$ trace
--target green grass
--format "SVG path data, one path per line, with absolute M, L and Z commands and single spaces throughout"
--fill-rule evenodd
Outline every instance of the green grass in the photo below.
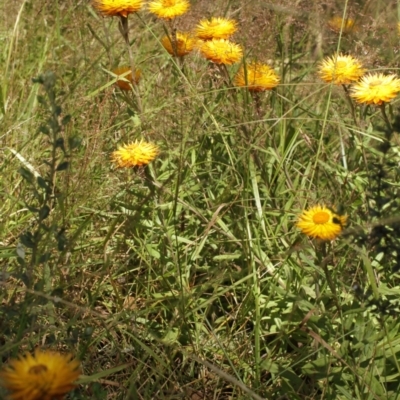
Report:
M 273 66 L 282 79 L 279 87 L 256 98 L 229 83 L 239 66 L 217 68 L 195 52 L 185 58 L 183 69 L 162 47 L 158 39 L 165 34 L 163 24 L 145 11 L 129 17 L 132 54 L 143 75 L 136 93 L 121 93 L 109 71 L 130 62 L 116 18 L 100 18 L 88 2 L 46 2 L 19 1 L 0 6 L 0 62 L 1 184 L 0 225 L 1 295 L 0 354 L 4 365 L 18 355 L 38 347 L 71 353 L 81 360 L 83 375 L 69 399 L 399 399 L 400 343 L 398 299 L 400 292 L 398 269 L 400 203 L 398 199 L 400 166 L 398 99 L 385 108 L 395 132 L 389 131 L 378 107 L 355 105 L 357 126 L 342 88 L 323 84 L 316 74 L 318 61 L 338 50 L 358 57 L 368 69 L 396 73 L 398 64 L 397 3 L 385 0 L 327 5 L 286 2 L 192 1 L 191 11 L 177 21 L 179 28 L 192 29 L 201 17 L 228 15 L 239 20 L 239 31 L 233 38 L 244 46 L 246 60 L 257 58 Z M 318 203 L 345 209 L 351 224 L 336 241 L 322 244 L 305 237 L 294 224 L 302 210 Z M 142 138 L 157 143 L 162 152 L 146 169 L 115 170 L 109 156 L 119 145 Z M 355 15 L 359 30 L 349 34 L 333 33 L 326 25 L 331 15 Z M 32 82 L 33 78 L 51 79 L 50 70 L 56 75 L 55 87 Z M 54 89 L 55 100 L 48 99 Z

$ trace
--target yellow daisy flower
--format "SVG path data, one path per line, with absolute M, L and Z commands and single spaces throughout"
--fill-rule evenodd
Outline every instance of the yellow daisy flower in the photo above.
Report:
M 369 73 L 362 78 L 359 82 L 353 85 L 351 95 L 354 99 L 359 103 L 380 105 L 384 103 L 389 102 L 394 98 L 395 98 L 400 90 L 400 81 L 395 74 L 386 75 L 379 73 Z
M 357 59 L 350 56 L 340 54 L 336 55 L 328 57 L 321 62 L 319 66 L 318 74 L 322 80 L 328 83 L 333 83 L 337 85 L 349 84 L 360 79 L 365 72 L 365 70 Z
M 267 65 L 254 61 L 246 64 L 246 68 L 243 66 L 240 68 L 234 79 L 235 86 L 242 87 L 247 87 L 249 91 L 256 91 L 254 92 L 269 90 L 275 87 L 279 84 L 280 80 L 279 76 L 275 72 L 274 70 Z
M 157 145 L 143 141 L 136 141 L 130 144 L 121 146 L 117 150 L 113 152 L 111 158 L 114 163 L 119 168 L 128 168 L 138 166 L 143 166 L 148 164 L 156 157 L 159 152 Z
M 207 59 L 217 64 L 223 64 L 230 65 L 236 63 L 241 59 L 243 55 L 243 51 L 241 46 L 230 41 L 225 39 L 214 39 L 207 41 L 200 43 L 200 50 L 203 56 Z
M 348 33 L 354 30 L 354 31 L 358 29 L 355 25 L 355 20 L 350 18 L 348 18 L 343 22 L 343 18 L 339 17 L 334 17 L 328 21 L 328 25 L 333 31 L 338 33 L 342 30 L 343 33 Z M 342 27 L 342 22 L 343 24 L 343 30 Z
M 127 67 L 123 66 L 125 67 L 119 67 L 111 71 L 114 73 L 114 74 L 121 78 L 116 81 L 116 85 L 121 89 L 127 91 L 132 90 L 131 84 L 136 84 L 138 83 L 141 76 L 141 72 L 138 68 L 135 72 L 135 75 L 134 80 L 131 73 L 131 67 Z
M 163 46 L 167 51 L 167 52 L 173 56 L 177 56 L 181 57 L 186 55 L 190 53 L 194 48 L 197 42 L 193 38 L 189 33 L 180 32 L 176 32 L 176 42 L 174 46 L 171 42 L 172 37 L 165 36 L 160 40 Z
M 322 205 L 318 205 L 308 210 L 304 211 L 300 216 L 296 226 L 305 234 L 310 237 L 325 240 L 333 240 L 341 233 L 347 222 L 347 215 L 338 215 L 328 208 Z
M 237 28 L 237 22 L 234 20 L 218 17 L 212 17 L 210 20 L 204 19 L 200 21 L 196 28 L 195 32 L 197 37 L 202 40 L 221 39 L 228 39 L 232 34 L 236 32 Z
M 128 14 L 136 12 L 140 10 L 143 4 L 143 0 L 93 0 L 93 6 L 105 16 L 122 16 L 126 18 Z
M 10 392 L 9 398 L 13 400 L 47 400 L 60 399 L 75 387 L 74 383 L 80 374 L 80 364 L 78 360 L 73 360 L 71 356 L 57 353 L 36 350 L 34 355 L 28 354 L 18 359 L 11 360 L 8 366 L 0 372 L 0 384 Z
M 190 6 L 189 1 L 185 0 L 158 0 L 149 2 L 149 12 L 156 14 L 157 18 L 168 19 L 172 19 L 178 16 L 180 16 L 187 12 Z

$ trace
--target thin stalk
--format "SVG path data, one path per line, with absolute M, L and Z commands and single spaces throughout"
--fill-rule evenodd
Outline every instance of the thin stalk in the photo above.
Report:
M 143 109 L 140 95 L 137 86 L 134 84 L 135 80 L 135 66 L 134 59 L 129 39 L 129 33 L 128 18 L 126 17 L 120 16 L 119 28 L 122 35 L 126 44 L 128 52 L 130 66 L 131 68 L 132 88 L 137 102 L 137 106 L 140 113 L 142 113 Z
M 339 302 L 337 293 L 336 286 L 333 281 L 332 277 L 327 265 L 328 256 L 327 255 L 327 243 L 325 242 L 321 242 L 319 246 L 320 254 L 318 257 L 318 260 L 321 267 L 323 269 L 326 280 L 331 291 L 339 314 L 342 315 L 340 303 Z M 318 247 L 317 250 L 318 252 Z
M 390 141 L 393 134 L 393 127 L 387 116 L 385 108 L 386 106 L 387 105 L 383 102 L 379 107 L 381 111 L 383 118 L 387 126 L 388 130 L 386 135 L 386 139 L 389 141 Z
M 229 73 L 225 64 L 217 64 L 218 67 L 228 87 L 232 87 L 232 82 Z
M 343 84 L 342 86 L 344 90 L 346 97 L 348 103 L 350 108 L 351 114 L 353 118 L 354 122 L 356 126 L 359 126 L 357 118 L 353 101 L 350 95 L 350 94 L 349 90 L 347 86 Z
M 252 97 L 255 105 L 255 108 L 257 116 L 260 119 L 262 119 L 263 114 L 260 92 L 256 91 L 250 91 Z

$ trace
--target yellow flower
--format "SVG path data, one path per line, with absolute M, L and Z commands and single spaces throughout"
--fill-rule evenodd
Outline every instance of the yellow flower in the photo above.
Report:
M 93 4 L 95 8 L 99 10 L 103 15 L 108 16 L 120 16 L 127 17 L 131 13 L 139 11 L 143 4 L 143 0 L 93 0 Z
M 181 57 L 187 55 L 192 51 L 195 46 L 196 42 L 189 33 L 180 32 L 176 32 L 176 43 L 173 45 L 171 42 L 172 37 L 164 36 L 161 40 L 163 47 L 173 56 L 177 56 Z
M 339 215 L 323 205 L 318 205 L 308 210 L 304 211 L 300 216 L 296 225 L 302 232 L 310 237 L 325 240 L 333 240 L 341 233 L 347 222 L 347 215 Z
M 116 85 L 121 89 L 127 91 L 132 90 L 131 83 L 132 85 L 138 83 L 141 76 L 141 72 L 139 69 L 135 71 L 135 75 L 134 80 L 131 73 L 131 68 L 129 67 L 119 67 L 111 71 L 114 73 L 114 74 L 121 78 L 116 81 Z
M 360 79 L 363 75 L 365 71 L 360 62 L 355 58 L 341 54 L 337 55 L 335 54 L 334 56 L 326 58 L 320 63 L 318 73 L 321 79 L 328 83 L 333 83 L 337 85 L 349 84 Z
M 11 360 L 8 366 L 0 372 L 0 377 L 1 385 L 7 389 L 10 393 L 10 399 L 15 400 L 46 400 L 61 399 L 76 386 L 72 383 L 80 376 L 80 366 L 79 361 L 73 360 L 71 356 L 62 354 L 36 350 L 33 356 L 28 353 L 18 359 Z
M 121 146 L 117 150 L 112 153 L 111 159 L 115 163 L 117 167 L 122 168 L 127 168 L 146 165 L 152 161 L 156 157 L 159 152 L 158 147 L 154 144 L 142 141 L 136 141 L 130 144 Z
M 243 51 L 241 46 L 230 41 L 225 39 L 213 39 L 208 41 L 203 42 L 200 46 L 200 50 L 203 56 L 207 59 L 215 63 L 220 64 L 225 64 L 230 65 L 236 63 L 241 59 L 243 55 Z
M 395 97 L 400 90 L 400 81 L 395 74 L 386 75 L 379 73 L 371 73 L 366 75 L 357 83 L 352 87 L 352 91 L 350 95 L 359 103 L 380 105 L 390 101 Z
M 339 17 L 334 17 L 328 21 L 328 25 L 333 31 L 337 33 L 341 31 L 341 28 L 343 33 L 348 33 L 354 30 L 354 31 L 357 30 L 354 19 L 347 18 L 344 22 L 344 24 L 343 21 L 343 18 Z M 343 28 L 342 30 L 342 24 L 342 22 L 343 24 Z
M 237 28 L 237 22 L 234 20 L 218 17 L 213 17 L 209 20 L 204 19 L 200 21 L 196 28 L 196 35 L 199 39 L 203 40 L 220 39 L 228 39 L 232 34 L 236 32 Z
M 190 6 L 190 3 L 186 0 L 157 0 L 149 2 L 149 11 L 155 14 L 159 18 L 168 19 L 172 19 L 185 13 L 186 13 Z
M 246 68 L 242 66 L 235 77 L 234 80 L 235 85 L 239 87 L 247 87 L 249 91 L 262 91 L 269 90 L 275 87 L 279 84 L 280 80 L 279 76 L 275 72 L 274 70 L 267 65 L 254 61 L 246 64 Z

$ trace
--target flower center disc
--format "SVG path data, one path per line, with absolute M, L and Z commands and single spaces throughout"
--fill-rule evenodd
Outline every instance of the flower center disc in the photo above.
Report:
M 315 224 L 324 224 L 328 222 L 330 218 L 330 215 L 326 212 L 324 211 L 320 211 L 320 212 L 315 213 L 312 219 Z
M 49 369 L 44 365 L 41 364 L 33 366 L 29 369 L 29 373 L 36 375 L 38 375 L 43 372 L 45 372 Z

